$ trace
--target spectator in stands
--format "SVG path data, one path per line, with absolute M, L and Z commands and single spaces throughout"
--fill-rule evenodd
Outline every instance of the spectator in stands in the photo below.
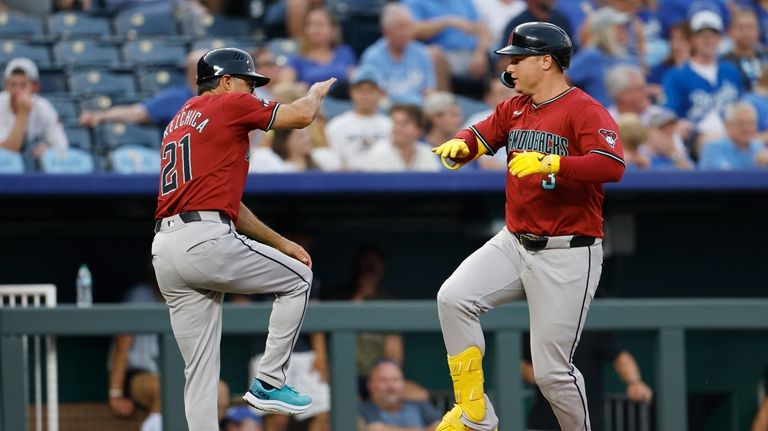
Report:
M 464 123 L 462 128 L 466 128 L 486 118 L 492 114 L 499 103 L 518 95 L 516 91 L 503 84 L 500 79 L 494 77 L 485 81 L 483 101 L 489 106 L 488 110 L 483 111 L 476 113 L 468 118 Z M 481 157 L 476 160 L 479 169 L 484 170 L 504 170 L 508 169 L 506 148 L 502 148 L 491 157 Z
M 563 29 L 574 43 L 577 41 L 575 33 L 568 17 L 562 12 L 555 8 L 556 0 L 526 0 L 527 8 L 513 19 L 508 22 L 499 38 L 500 43 L 497 47 L 502 47 L 507 45 L 508 39 L 513 30 L 517 25 L 528 22 L 541 21 L 552 23 Z M 507 59 L 504 59 L 503 67 L 506 67 Z
M 664 33 L 667 34 L 670 28 L 687 20 L 694 14 L 705 9 L 712 11 L 723 18 L 727 23 L 727 19 L 730 9 L 728 3 L 734 3 L 728 0 L 662 0 L 658 2 L 658 10 L 657 15 L 661 21 Z
M 441 90 L 450 91 L 451 87 L 450 76 L 462 77 L 474 80 L 483 80 L 489 70 L 488 50 L 492 38 L 485 23 L 479 20 L 478 15 L 472 0 L 454 0 L 447 2 L 440 0 L 403 0 L 403 4 L 409 8 L 415 21 L 414 32 L 416 39 L 428 44 L 435 66 L 438 81 L 437 88 Z
M 380 87 L 381 80 L 379 72 L 370 63 L 359 67 L 351 75 L 349 92 L 353 104 L 352 109 L 337 116 L 330 120 L 325 128 L 328 145 L 340 156 L 342 169 L 346 169 L 350 167 L 354 160 L 365 154 L 375 142 L 382 140 L 389 140 L 391 135 L 392 123 L 389 117 L 380 113 L 378 109 L 383 93 Z
M 626 46 L 626 52 L 637 60 L 637 62 L 644 70 L 646 69 L 645 58 L 647 52 L 646 45 L 648 35 L 646 35 L 643 19 L 653 21 L 655 16 L 642 9 L 643 3 L 641 0 L 605 0 L 603 3 L 605 8 L 623 14 L 628 18 L 625 26 L 627 39 Z M 594 35 L 591 29 L 593 19 L 598 16 L 597 12 L 604 8 L 599 8 L 588 14 L 583 24 L 578 30 L 580 44 L 583 46 L 590 44 L 590 40 Z M 657 21 L 655 27 L 652 22 L 649 26 L 658 30 L 653 33 L 658 35 L 660 29 L 660 25 Z
M 756 111 L 752 105 L 746 102 L 738 102 L 727 107 L 725 111 L 725 117 L 727 136 L 721 139 L 705 144 L 702 151 L 699 165 L 702 170 L 733 170 L 750 169 L 758 167 L 768 167 L 768 152 L 765 145 L 757 137 L 757 116 Z
M 763 66 L 763 70 L 760 79 L 759 79 L 751 92 L 744 96 L 744 100 L 752 104 L 757 112 L 759 137 L 763 142 L 768 144 L 768 64 Z
M 607 108 L 612 117 L 616 120 L 623 114 L 628 113 L 633 113 L 639 116 L 645 125 L 649 116 L 655 111 L 661 108 L 653 105 L 651 101 L 648 86 L 642 70 L 639 66 L 628 64 L 621 64 L 611 68 L 607 73 L 605 79 L 605 86 L 607 94 L 612 103 Z
M 722 18 L 711 10 L 702 10 L 695 13 L 690 20 L 692 55 L 691 59 L 680 67 L 671 70 L 666 74 L 663 83 L 667 106 L 680 117 L 693 123 L 695 129 L 701 136 L 722 136 L 724 129 L 720 115 L 721 110 L 727 105 L 736 101 L 743 92 L 742 79 L 737 69 L 730 63 L 718 60 L 718 47 L 720 43 L 723 24 Z
M 524 0 L 473 0 L 480 21 L 487 25 L 491 38 L 491 46 L 495 47 L 507 42 L 508 34 L 502 35 L 507 24 L 511 20 L 527 9 Z
M 403 396 L 405 382 L 399 364 L 390 360 L 379 360 L 372 370 L 367 383 L 370 396 L 370 400 L 363 402 L 358 409 L 358 429 L 365 431 L 403 430 L 414 431 L 434 431 L 439 423 L 441 415 L 434 406 L 424 400 L 419 402 L 406 400 Z
M 261 46 L 251 53 L 253 59 L 256 72 L 260 74 L 271 78 L 269 82 L 263 86 L 257 87 L 254 92 L 256 96 L 266 100 L 274 100 L 274 89 L 276 85 L 280 83 L 283 76 L 283 67 L 277 61 L 273 52 L 266 46 Z
M 695 167 L 688 155 L 679 133 L 677 124 L 678 118 L 674 111 L 662 108 L 652 113 L 648 118 L 646 123 L 648 131 L 648 138 L 645 144 L 641 148 L 641 152 L 650 160 L 650 164 L 649 168 L 655 170 L 668 170 L 672 169 L 685 170 L 691 170 Z
M 435 89 L 436 85 L 435 70 L 426 46 L 414 40 L 414 25 L 410 10 L 401 4 L 394 2 L 388 4 L 383 8 L 380 25 L 383 37 L 364 51 L 361 60 L 361 65 L 369 65 L 381 73 L 382 81 L 381 86 L 391 102 L 397 104 L 421 104 L 424 96 Z
M 573 362 L 590 383 L 586 388 L 586 396 L 590 418 L 593 418 L 590 428 L 594 431 L 603 431 L 604 425 L 603 421 L 604 393 L 603 364 L 607 362 L 611 364 L 616 374 L 626 386 L 626 396 L 629 401 L 647 404 L 653 400 L 653 392 L 643 380 L 635 358 L 626 350 L 620 347 L 614 334 L 610 332 L 584 331 L 581 336 L 579 346 L 573 357 Z M 541 431 L 560 430 L 558 422 L 549 404 L 542 394 L 540 390 L 536 389 L 536 398 L 529 415 L 528 429 L 532 429 Z M 532 385 L 536 383 L 531 358 L 529 337 L 525 336 L 525 358 L 521 363 L 521 372 L 525 382 Z
M 289 57 L 285 74 L 288 81 L 297 80 L 311 85 L 334 77 L 338 79 L 339 83 L 345 83 L 352 68 L 355 64 L 355 57 L 351 48 L 341 42 L 340 28 L 334 16 L 326 9 L 322 7 L 313 7 L 307 13 L 304 20 L 304 31 L 299 39 L 298 53 Z
M 8 63 L 4 71 L 4 91 L 0 92 L 0 148 L 29 155 L 37 159 L 49 148 L 68 148 L 68 142 L 57 113 L 55 109 L 48 100 L 38 95 L 39 85 L 39 72 L 34 62 L 26 58 L 15 58 Z
M 646 169 L 650 167 L 650 160 L 638 150 L 647 140 L 648 133 L 643 123 L 638 115 L 634 113 L 623 113 L 616 120 L 618 125 L 624 152 L 624 158 L 628 170 Z
M 340 166 L 340 161 L 337 154 L 328 148 L 313 148 L 312 143 L 312 139 L 308 128 L 303 129 L 275 130 L 272 145 L 272 149 L 282 160 L 286 167 L 285 172 L 301 172 L 321 170 L 326 171 L 338 170 Z
M 415 105 L 396 105 L 391 109 L 390 116 L 393 124 L 391 141 L 385 140 L 380 141 L 373 145 L 366 155 L 357 164 L 356 168 L 365 171 L 395 172 L 400 171 L 439 171 L 441 168 L 439 160 L 431 152 L 431 147 L 421 141 L 424 130 L 424 115 L 421 109 Z
M 648 82 L 654 84 L 662 84 L 664 77 L 668 71 L 684 64 L 689 60 L 691 52 L 691 47 L 689 42 L 690 34 L 689 26 L 687 22 L 682 22 L 670 28 L 668 39 L 669 53 L 666 59 L 659 64 L 651 68 L 648 77 Z
M 768 59 L 768 56 L 758 44 L 759 38 L 759 30 L 757 18 L 754 12 L 750 10 L 735 8 L 731 16 L 731 22 L 729 28 L 729 35 L 733 45 L 732 50 L 721 58 L 725 61 L 730 62 L 737 67 L 741 74 L 744 88 L 748 91 L 750 91 L 762 74 L 763 66 Z
M 170 87 L 154 95 L 145 101 L 128 105 L 116 106 L 100 111 L 83 111 L 80 116 L 80 124 L 87 127 L 94 127 L 101 123 L 117 121 L 128 123 L 153 123 L 161 127 L 165 127 L 187 101 L 196 94 L 197 88 L 196 84 L 197 62 L 206 52 L 202 50 L 195 50 L 188 54 L 185 61 L 185 68 L 187 81 L 187 85 Z
M 461 127 L 463 118 L 461 109 L 457 103 L 456 98 L 453 94 L 445 92 L 436 92 L 429 95 L 425 100 L 423 108 L 426 119 L 426 132 L 425 139 L 426 143 L 433 147 L 438 146 L 444 142 L 451 139 Z
M 604 106 L 608 106 L 611 102 L 605 86 L 605 74 L 614 66 L 624 63 L 638 65 L 637 59 L 628 53 L 629 36 L 627 27 L 631 18 L 626 14 L 609 7 L 603 7 L 594 12 L 590 17 L 590 38 L 585 48 L 577 52 L 573 57 L 570 67 L 566 73 L 571 83 L 585 91 Z
M 234 406 L 228 408 L 222 420 L 220 429 L 223 431 L 263 431 L 261 418 L 254 413 L 248 406 Z

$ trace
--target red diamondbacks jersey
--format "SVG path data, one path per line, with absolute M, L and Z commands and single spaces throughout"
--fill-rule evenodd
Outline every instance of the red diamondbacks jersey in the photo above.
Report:
M 622 148 L 618 133 L 618 127 L 606 109 L 581 90 L 575 87 L 554 98 L 537 105 L 532 102 L 530 96 L 520 96 L 502 102 L 489 117 L 470 128 L 487 147 L 494 151 L 501 149 L 507 151 L 509 161 L 513 152 L 534 151 L 566 157 L 597 153 L 624 165 Z M 604 237 L 602 211 L 604 194 L 602 183 L 589 183 L 551 175 L 533 174 L 519 179 L 507 172 L 506 179 L 506 202 L 505 215 L 507 228 L 513 232 L 550 236 L 571 235 L 577 234 L 596 237 Z
M 189 99 L 165 129 L 161 149 L 161 172 L 156 220 L 183 212 L 197 210 L 214 210 L 223 211 L 236 223 L 249 166 L 249 131 L 256 129 L 268 130 L 274 120 L 279 104 L 262 100 L 250 94 L 238 93 L 198 96 Z

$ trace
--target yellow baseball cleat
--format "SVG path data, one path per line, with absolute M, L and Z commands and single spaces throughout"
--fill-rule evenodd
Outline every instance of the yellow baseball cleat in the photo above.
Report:
M 456 403 L 467 417 L 469 419 L 474 422 L 481 422 L 485 416 L 484 381 L 482 365 L 482 353 L 479 347 L 473 346 L 454 356 L 448 356 L 448 363 L 453 384 Z

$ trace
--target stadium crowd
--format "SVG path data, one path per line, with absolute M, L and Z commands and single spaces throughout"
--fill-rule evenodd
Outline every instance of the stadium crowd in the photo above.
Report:
M 768 75 L 764 45 L 768 37 L 768 0 L 455 0 L 448 3 L 436 0 L 238 0 L 56 0 L 33 2 L 0 0 L 0 59 L 4 88 L 0 95 L 0 170 L 4 173 L 41 172 L 62 173 L 116 172 L 121 173 L 159 172 L 160 132 L 186 100 L 195 94 L 195 63 L 206 49 L 231 45 L 252 51 L 258 72 L 273 78 L 268 86 L 255 90 L 258 97 L 289 103 L 313 83 L 335 76 L 339 81 L 324 105 L 324 116 L 307 129 L 288 132 L 252 132 L 251 172 L 356 171 L 440 171 L 444 169 L 428 149 L 449 138 L 462 127 L 485 117 L 498 102 L 516 94 L 499 84 L 498 75 L 507 62 L 492 51 L 505 44 L 510 30 L 520 23 L 537 19 L 558 24 L 571 35 L 576 49 L 566 77 L 608 108 L 619 124 L 630 170 L 730 170 L 768 167 Z M 504 153 L 464 169 L 499 170 L 506 168 Z

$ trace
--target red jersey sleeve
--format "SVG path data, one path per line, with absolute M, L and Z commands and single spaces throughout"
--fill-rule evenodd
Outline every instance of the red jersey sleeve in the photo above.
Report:
M 264 100 L 251 94 L 237 93 L 226 95 L 222 107 L 222 115 L 225 120 L 227 125 L 234 127 L 241 127 L 247 131 L 258 129 L 265 130 L 269 130 L 274 122 L 275 116 L 279 107 L 279 103 Z
M 522 98 L 516 97 L 504 101 L 497 105 L 493 113 L 485 119 L 469 127 L 469 129 L 487 149 L 487 153 L 491 155 L 501 148 L 506 146 L 509 127 L 511 117 L 510 113 L 514 111 L 516 105 Z
M 573 134 L 576 138 L 577 155 L 585 155 L 591 153 L 599 154 L 614 160 L 624 166 L 623 151 L 617 124 L 605 108 L 596 103 L 591 103 L 582 110 L 570 113 L 573 130 Z

